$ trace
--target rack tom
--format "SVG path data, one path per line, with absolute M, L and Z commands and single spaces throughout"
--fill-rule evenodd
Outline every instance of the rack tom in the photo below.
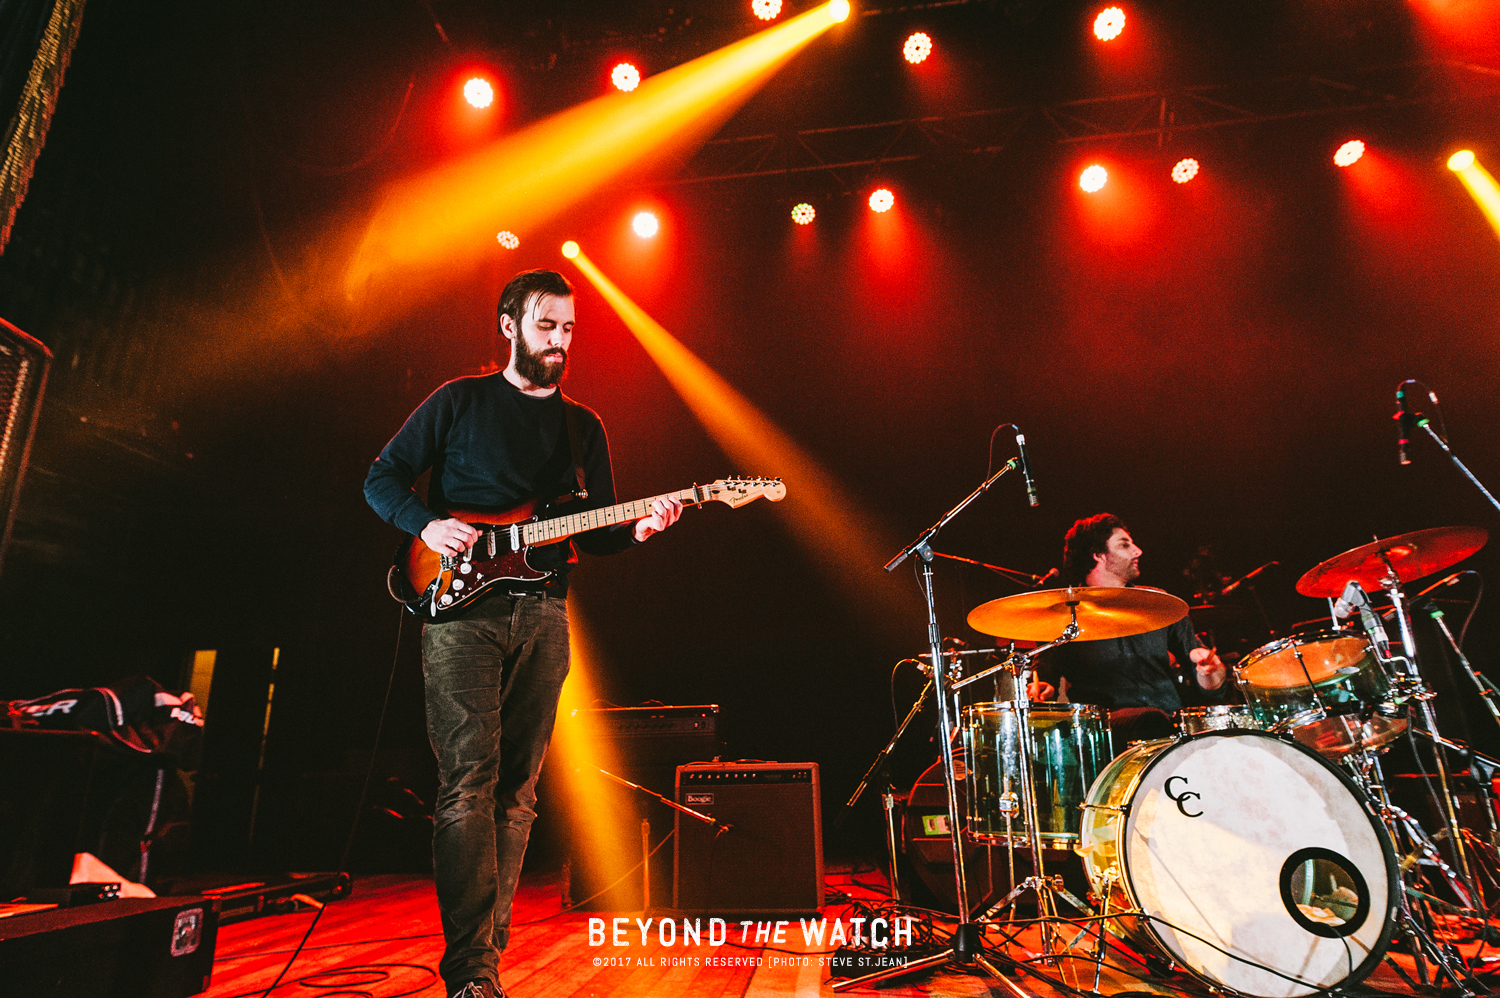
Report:
M 1357 751 L 1382 747 L 1407 729 L 1406 709 L 1393 694 L 1390 680 L 1373 655 L 1365 635 L 1339 631 L 1322 631 L 1295 635 L 1269 643 L 1250 654 L 1235 666 L 1235 678 L 1250 710 L 1263 729 L 1288 733 L 1329 759 L 1338 759 Z
M 1240 729 L 1260 730 L 1262 726 L 1248 706 L 1240 705 L 1217 705 L 1204 707 L 1184 707 L 1177 712 L 1177 724 L 1179 733 L 1185 737 L 1209 731 Z

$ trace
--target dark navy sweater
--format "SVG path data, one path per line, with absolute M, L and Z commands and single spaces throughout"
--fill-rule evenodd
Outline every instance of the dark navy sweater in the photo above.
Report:
M 417 537 L 428 523 L 459 507 L 499 513 L 538 497 L 546 501 L 571 493 L 576 487 L 565 416 L 565 405 L 574 405 L 583 454 L 581 458 L 589 498 L 568 506 L 568 512 L 612 505 L 616 502 L 607 441 L 599 416 L 587 407 L 565 399 L 560 390 L 546 397 L 528 396 L 499 374 L 455 379 L 441 386 L 417 408 L 373 463 L 363 488 L 368 503 L 384 520 Z M 633 545 L 633 524 L 619 524 L 575 536 L 578 547 L 592 554 L 612 554 Z M 551 590 L 558 595 L 566 589 L 566 572 L 576 560 L 571 543 L 535 548 L 531 560 L 535 567 L 560 571 L 562 581 Z M 426 503 L 412 490 L 416 480 L 431 468 Z

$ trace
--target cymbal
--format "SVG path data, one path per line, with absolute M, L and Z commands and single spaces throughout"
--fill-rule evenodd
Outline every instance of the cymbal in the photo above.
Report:
M 990 601 L 972 610 L 968 616 L 969 626 L 980 632 L 1009 639 L 1049 642 L 1059 638 L 1071 620 L 1070 607 L 1075 604 L 1081 633 L 1074 640 L 1083 641 L 1107 639 L 1149 632 L 1173 624 L 1188 613 L 1188 604 L 1182 600 L 1159 590 L 1142 587 L 1074 587 L 1022 593 Z
M 1349 580 L 1358 581 L 1366 591 L 1380 589 L 1389 572 L 1387 558 L 1401 583 L 1406 583 L 1447 568 L 1480 550 L 1488 540 L 1488 530 L 1474 527 L 1446 527 L 1410 532 L 1356 547 L 1319 564 L 1302 576 L 1296 584 L 1296 591 L 1305 596 L 1335 598 L 1341 596 Z

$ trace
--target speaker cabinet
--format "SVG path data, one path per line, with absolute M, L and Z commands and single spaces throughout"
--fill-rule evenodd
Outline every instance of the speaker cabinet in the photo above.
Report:
M 7 547 L 23 476 L 28 461 L 30 445 L 39 412 L 51 355 L 43 344 L 0 318 L 0 564 Z
M 819 771 L 817 763 L 728 763 L 679 766 L 676 779 L 678 803 L 729 825 L 725 831 L 678 812 L 676 818 L 674 908 L 716 915 L 743 914 L 816 913 L 824 903 Z

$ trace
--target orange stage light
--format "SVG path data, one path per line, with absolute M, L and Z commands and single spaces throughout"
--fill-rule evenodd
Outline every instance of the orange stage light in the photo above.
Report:
M 757 18 L 765 21 L 774 20 L 782 10 L 782 0 L 752 0 L 752 11 Z
M 920 64 L 928 58 L 932 50 L 932 39 L 924 32 L 915 32 L 906 39 L 903 48 L 903 56 L 910 64 Z
M 468 80 L 465 84 L 463 90 L 464 95 L 469 104 L 476 108 L 484 108 L 490 106 L 494 99 L 494 92 L 490 83 L 482 78 L 475 77 Z
M 1088 167 L 1081 173 L 1079 180 L 1080 187 L 1086 192 L 1094 193 L 1102 189 L 1108 181 L 1108 171 L 1102 166 L 1096 164 Z
M 800 203 L 793 207 L 791 214 L 792 220 L 799 225 L 806 225 L 811 223 L 815 219 L 816 215 L 815 209 L 809 203 Z
M 883 213 L 888 211 L 894 206 L 894 194 L 886 188 L 879 188 L 870 195 L 868 203 L 870 208 L 877 213 Z
M 1338 148 L 1334 156 L 1334 163 L 1340 167 L 1347 167 L 1358 161 L 1364 154 L 1366 147 L 1364 142 L 1356 139 L 1346 142 Z
M 641 79 L 638 69 L 630 63 L 625 62 L 616 65 L 613 69 L 611 75 L 611 81 L 616 88 L 623 92 L 632 92 L 639 86 Z
M 1500 235 L 1500 187 L 1492 176 L 1477 160 L 1473 152 L 1469 150 L 1462 150 L 1448 159 L 1448 167 L 1457 174 L 1498 235 Z
M 828 5 L 828 16 L 834 23 L 846 21 L 851 12 L 851 7 L 848 0 L 832 0 Z
M 872 629 L 893 639 L 904 636 L 916 621 L 910 603 L 879 569 L 892 544 L 864 501 L 847 490 L 813 457 L 744 396 L 704 363 L 611 281 L 586 254 L 579 252 L 573 262 L 629 329 L 724 453 L 742 468 L 785 478 L 789 497 L 777 514 L 784 515 L 787 527 L 816 555 L 816 562 L 844 592 Z
M 1198 174 L 1200 166 L 1197 160 L 1193 158 L 1184 158 L 1174 165 L 1171 175 L 1173 181 L 1179 184 L 1188 182 Z
M 1122 33 L 1125 22 L 1125 15 L 1122 9 L 1118 7 L 1109 7 L 1100 12 L 1094 22 L 1093 29 L 1096 37 L 1103 41 L 1113 40 Z
M 561 252 L 564 257 L 570 259 L 576 258 L 580 252 L 580 247 L 575 241 L 569 240 L 564 243 L 561 248 Z

